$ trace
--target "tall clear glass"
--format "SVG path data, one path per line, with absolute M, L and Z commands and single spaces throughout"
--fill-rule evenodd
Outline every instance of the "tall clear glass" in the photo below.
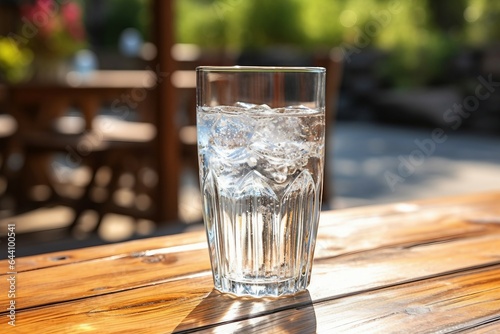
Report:
M 242 296 L 267 297 L 293 294 L 306 289 L 309 285 L 321 204 L 324 160 L 325 122 L 325 69 L 312 67 L 237 67 L 197 67 L 197 115 L 198 147 L 203 210 L 215 288 L 220 291 Z

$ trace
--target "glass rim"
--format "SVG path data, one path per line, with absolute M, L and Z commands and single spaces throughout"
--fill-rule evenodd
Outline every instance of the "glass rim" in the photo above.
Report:
M 272 73 L 276 72 L 281 73 L 325 73 L 326 71 L 325 67 L 321 67 L 303 66 L 305 67 L 297 66 L 242 66 L 236 65 L 234 66 L 200 66 L 196 67 L 196 72 L 230 72 L 236 73 L 241 72 L 268 73 Z

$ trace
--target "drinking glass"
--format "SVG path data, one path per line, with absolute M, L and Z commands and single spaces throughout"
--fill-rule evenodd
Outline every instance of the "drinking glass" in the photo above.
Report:
M 215 288 L 222 292 L 242 296 L 263 297 L 289 295 L 306 289 L 310 280 L 321 203 L 324 161 L 325 121 L 325 69 L 316 67 L 205 67 L 197 67 L 197 126 L 200 181 L 203 203 L 203 216 L 206 229 Z

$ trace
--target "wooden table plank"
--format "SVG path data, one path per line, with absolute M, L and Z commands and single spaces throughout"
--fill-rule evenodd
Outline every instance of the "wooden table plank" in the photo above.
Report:
M 443 333 L 472 328 L 485 323 L 483 329 L 500 329 L 500 266 L 468 272 L 465 276 L 461 273 L 401 285 L 388 289 L 383 289 L 359 295 L 350 296 L 338 299 L 334 298 L 328 300 L 307 305 L 301 308 L 291 308 L 280 312 L 213 327 L 209 330 L 223 333 L 238 332 L 266 332 L 272 329 L 272 333 L 302 333 L 306 332 L 329 333 L 352 332 L 361 333 Z M 278 328 L 274 327 L 277 322 L 281 324 Z
M 364 292 L 422 280 L 472 268 L 495 265 L 500 265 L 498 250 L 500 233 L 462 239 L 453 239 L 445 243 L 440 243 L 407 247 L 384 248 L 351 254 L 340 257 L 318 259 L 315 264 L 312 283 L 309 289 L 310 297 L 315 303 L 348 295 L 354 295 Z M 80 323 L 82 314 L 92 313 L 96 309 L 101 310 L 89 320 L 88 324 L 98 328 L 103 320 L 101 317 L 108 318 L 110 310 L 116 313 L 134 308 L 138 300 L 146 301 L 152 305 L 173 305 L 180 304 L 195 305 L 198 309 L 189 311 L 205 315 L 196 322 L 196 326 L 211 326 L 219 322 L 228 321 L 234 317 L 254 317 L 263 312 L 277 307 L 276 302 L 264 302 L 257 307 L 255 301 L 233 303 L 229 315 L 225 313 L 227 300 L 222 299 L 218 293 L 206 296 L 211 290 L 212 284 L 209 270 L 202 272 L 196 277 L 189 279 L 199 290 L 190 290 L 188 295 L 181 285 L 173 284 L 187 280 L 189 276 L 175 277 L 161 281 L 157 276 L 156 280 L 140 283 L 139 279 L 144 278 L 148 270 L 142 268 L 129 274 L 118 273 L 114 279 L 111 274 L 97 281 L 109 283 L 113 288 L 102 289 L 94 288 L 103 295 L 92 299 L 91 305 L 79 287 L 74 295 L 63 295 L 62 298 L 53 293 L 56 285 L 37 288 L 29 293 L 35 300 L 34 306 L 43 301 L 61 303 L 40 309 L 36 307 L 30 310 L 19 311 L 20 317 L 24 314 L 31 319 L 48 319 L 51 314 L 59 316 L 69 310 L 82 310 L 75 314 L 69 313 L 64 316 L 65 320 L 72 323 Z M 293 300 L 285 298 L 280 300 L 283 309 L 293 308 L 304 304 L 304 300 Z M 59 284 L 63 292 L 70 291 L 72 286 L 79 286 L 78 282 L 73 279 Z M 88 277 L 82 276 L 80 284 L 90 293 L 91 285 L 85 283 Z M 169 308 L 164 314 L 155 309 L 151 317 L 168 317 Z M 30 298 L 19 295 L 19 303 L 30 303 Z M 167 277 L 169 272 L 160 267 L 160 272 Z M 449 254 L 450 242 L 453 249 L 460 250 Z M 30 290 L 30 286 L 20 287 L 20 291 Z M 127 278 L 134 275 L 133 283 L 128 282 Z M 133 262 L 132 266 L 141 267 L 141 263 Z M 192 326 L 193 320 L 187 319 L 187 324 Z M 109 294 L 111 290 L 121 292 Z M 84 270 L 76 270 L 84 275 Z M 154 263 L 157 268 L 162 265 Z M 75 300 L 67 302 L 71 297 Z M 199 306 L 200 299 L 204 303 Z M 19 275 L 19 281 L 24 280 Z M 119 286 L 124 283 L 129 286 Z M 79 295 L 84 298 L 78 300 Z M 137 330 L 141 327 L 139 322 Z M 43 315 L 37 315 L 41 311 Z M 425 266 L 420 265 L 425 262 Z
M 334 275 L 338 280 L 332 285 L 330 267 L 321 266 L 316 270 L 308 294 L 297 295 L 293 298 L 283 298 L 272 302 L 234 299 L 211 291 L 212 284 L 209 272 L 202 273 L 198 276 L 177 278 L 164 283 L 91 298 L 85 298 L 42 308 L 38 307 L 17 313 L 21 319 L 25 317 L 30 319 L 30 323 L 21 323 L 18 327 L 28 332 L 35 329 L 48 319 L 64 319 L 64 322 L 78 324 L 84 323 L 91 328 L 101 328 L 113 316 L 126 316 L 127 320 L 123 325 L 130 330 L 141 332 L 144 320 L 156 324 L 154 328 L 147 329 L 162 330 L 170 329 L 187 330 L 193 326 L 209 328 L 214 325 L 238 318 L 259 318 L 261 314 L 272 309 L 285 310 L 308 307 L 313 301 L 316 309 L 329 300 L 348 299 L 352 297 L 370 295 L 370 291 L 388 290 L 393 293 L 391 288 L 405 283 L 417 287 L 424 283 L 428 276 L 438 276 L 434 281 L 439 281 L 446 272 L 454 272 L 448 268 L 441 268 L 441 272 L 435 273 L 427 272 L 422 277 L 414 276 L 415 272 L 408 269 L 415 268 L 415 261 L 407 263 L 405 256 L 392 268 L 383 268 L 384 260 L 379 256 L 379 264 L 367 260 L 365 266 L 382 268 L 388 277 L 381 284 L 381 273 L 372 269 L 373 275 L 365 275 L 363 285 L 358 278 L 353 285 L 352 281 L 359 277 L 359 262 L 355 258 L 348 259 L 342 268 L 336 268 Z M 428 249 L 428 254 L 432 254 L 445 245 L 437 244 Z M 500 261 L 497 261 L 497 269 L 491 276 L 495 279 L 500 279 L 498 275 Z M 380 297 L 381 304 L 392 298 Z M 418 254 L 414 256 L 418 264 L 421 260 Z M 438 260 L 433 267 L 441 267 Z M 174 312 L 172 308 L 183 306 Z M 490 281 L 477 279 L 486 284 Z M 414 299 L 411 294 L 407 295 L 410 300 Z M 164 318 L 169 318 L 170 322 L 165 323 Z M 458 286 L 460 283 L 454 283 L 449 286 Z M 457 264 L 460 269 L 467 266 Z M 273 319 L 282 315 L 272 315 Z M 118 332 L 121 327 L 112 329 Z M 449 259 L 451 263 L 457 259 Z M 500 288 L 500 284 L 496 284 L 496 288 Z M 351 311 L 357 309 L 354 305 Z M 436 294 L 430 290 L 432 296 Z M 404 290 L 401 295 L 407 294 Z M 458 273 L 454 276 L 461 277 Z M 347 263 L 351 263 L 350 269 Z M 171 322 L 175 325 L 170 327 Z M 407 277 L 401 274 L 406 273 Z
M 55 303 L 125 290 L 149 285 L 153 285 L 179 277 L 183 277 L 210 270 L 210 264 L 206 248 L 206 242 L 198 244 L 191 244 L 187 247 L 181 246 L 146 252 L 135 253 L 128 255 L 117 255 L 91 261 L 87 261 L 52 267 L 41 270 L 34 270 L 23 272 L 17 274 L 17 284 L 18 292 L 16 302 L 18 308 L 26 308 L 41 305 Z M 1 310 L 8 303 L 7 296 L 2 296 L 0 300 Z M 46 277 L 52 277 L 61 279 L 46 280 Z M 1 286 L 6 288 L 8 282 L 4 282 Z
M 406 213 L 392 214 L 382 217 L 373 216 L 364 219 L 360 218 L 350 219 L 339 219 L 330 213 L 324 215 L 323 220 L 329 224 L 321 224 L 318 233 L 317 250 L 316 257 L 332 256 L 357 252 L 370 249 L 400 244 L 418 244 L 443 241 L 456 238 L 481 234 L 486 234 L 498 227 L 491 222 L 500 222 L 500 207 L 497 215 L 492 214 L 493 209 L 485 213 L 484 207 L 464 209 L 454 215 L 444 210 L 430 210 L 422 209 L 416 213 Z
M 455 214 L 475 208 L 487 208 L 488 210 L 498 210 L 500 201 L 500 193 L 499 191 L 481 193 L 458 196 L 451 196 L 418 200 L 414 201 L 390 203 L 391 204 L 356 207 L 339 210 L 331 210 L 322 214 L 330 217 L 324 221 L 334 223 L 345 220 L 346 218 L 353 219 L 357 218 L 368 219 L 371 217 L 381 217 L 404 213 L 417 213 L 423 210 L 435 210 Z
M 500 333 L 500 319 L 496 319 L 496 320 L 489 321 L 485 321 L 485 324 L 482 324 L 470 329 L 465 330 L 461 331 L 461 333 L 465 333 L 486 334 L 495 334 Z
M 319 304 L 317 308 L 318 318 L 324 321 L 318 321 L 318 328 L 322 332 L 358 330 L 362 332 L 379 332 L 388 333 L 400 331 L 402 322 L 405 324 L 405 332 L 411 333 L 438 332 L 444 333 L 449 331 L 472 327 L 485 321 L 498 320 L 500 307 L 500 266 L 474 271 L 443 276 L 428 280 L 420 280 L 412 283 L 376 291 L 343 299 Z M 335 314 L 334 318 L 323 315 Z
M 307 292 L 288 298 L 258 300 L 233 298 L 213 291 L 204 232 L 195 232 L 182 236 L 171 236 L 18 259 L 21 270 L 17 276 L 17 333 L 37 332 L 42 325 L 45 333 L 104 332 L 169 333 L 195 330 L 225 332 L 236 330 L 262 330 L 276 332 L 308 332 L 312 329 L 327 333 L 345 330 L 364 332 L 395 332 L 403 325 L 412 332 L 429 332 L 431 328 L 445 332 L 482 325 L 483 330 L 495 330 L 500 322 L 500 220 L 499 193 L 461 197 L 415 204 L 410 203 L 323 213 L 311 285 Z M 6 294 L 0 294 L 0 309 L 5 310 L 8 302 Z M 55 266 L 51 258 L 65 255 L 69 257 Z M 0 280 L 0 289 L 7 291 L 5 280 Z
M 31 271 L 33 270 L 93 260 L 100 259 L 112 256 L 130 256 L 131 254 L 145 252 L 152 250 L 163 249 L 180 246 L 185 246 L 191 244 L 206 243 L 206 238 L 204 234 L 197 232 L 188 232 L 176 235 L 171 235 L 167 238 L 163 237 L 157 237 L 106 245 L 56 252 L 23 257 L 17 259 L 16 264 L 17 272 Z M 1 260 L 0 265 L 5 265 L 6 260 Z M 2 272 L 0 278 L 6 274 Z
M 41 327 L 44 333 L 78 333 L 82 332 L 97 333 L 171 333 L 175 328 L 192 310 L 196 308 L 212 290 L 212 279 L 208 272 L 200 277 L 182 277 L 164 284 L 129 290 L 124 293 L 117 293 L 107 294 L 91 298 L 83 298 L 78 300 L 42 307 L 37 307 L 24 311 L 17 311 L 16 333 L 38 333 Z M 58 291 L 52 291 L 54 295 Z

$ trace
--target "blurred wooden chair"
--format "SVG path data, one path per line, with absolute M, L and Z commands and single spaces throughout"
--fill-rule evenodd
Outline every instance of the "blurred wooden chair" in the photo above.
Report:
M 133 112 L 127 104 L 142 102 L 146 108 L 152 108 L 145 97 L 135 101 L 123 100 L 125 95 L 129 97 L 135 88 L 147 93 L 143 86 L 147 82 L 146 77 L 151 73 L 134 73 L 143 76 L 130 78 L 128 72 L 122 79 L 106 85 L 102 80 L 84 83 L 80 86 L 74 87 L 65 85 L 23 86 L 11 87 L 11 111 L 20 122 L 20 136 L 25 158 L 21 187 L 26 197 L 20 200 L 22 206 L 29 204 L 38 206 L 43 205 L 64 204 L 74 208 L 75 216 L 71 226 L 76 227 L 81 216 L 86 210 L 94 210 L 98 216 L 95 229 L 106 213 L 121 213 L 137 218 L 156 219 L 155 185 L 150 181 L 155 179 L 155 163 L 154 158 L 156 129 L 148 116 L 144 122 L 131 121 L 125 120 Z M 65 114 L 70 107 L 76 107 L 83 114 L 79 117 Z M 104 106 L 110 107 L 112 116 L 98 116 Z

